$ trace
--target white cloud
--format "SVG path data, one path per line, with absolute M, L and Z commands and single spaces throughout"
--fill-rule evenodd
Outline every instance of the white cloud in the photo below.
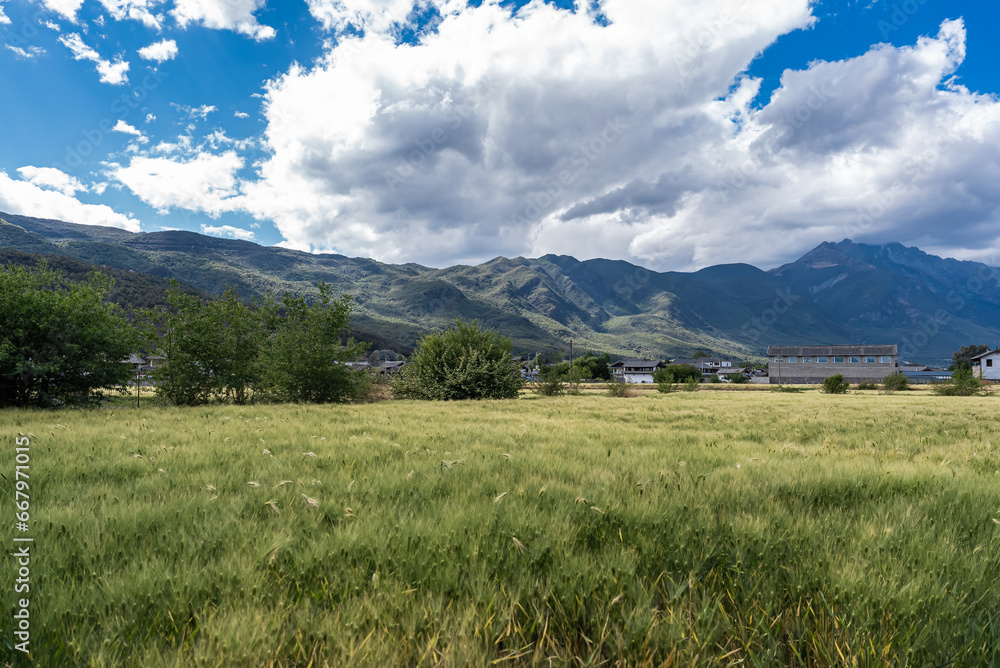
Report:
M 42 4 L 48 9 L 57 13 L 72 23 L 77 23 L 77 13 L 79 9 L 83 4 L 83 0 L 42 0 Z
M 244 112 L 238 111 L 237 110 L 234 114 L 235 119 L 236 118 L 245 119 L 249 118 L 249 114 Z
M 265 5 L 265 0 L 177 0 L 176 6 L 170 13 L 174 16 L 181 28 L 185 28 L 192 23 L 199 23 L 208 28 L 230 30 L 246 35 L 258 41 L 269 40 L 277 34 L 273 28 L 258 23 L 253 13 Z
M 73 196 L 77 192 L 84 192 L 88 189 L 76 178 L 58 169 L 52 168 L 40 168 L 32 166 L 24 166 L 17 170 L 22 179 L 38 187 L 51 189 L 62 193 L 67 196 Z
M 42 25 L 47 28 L 56 32 L 61 32 L 62 30 L 60 26 L 56 23 L 50 20 L 45 20 L 47 21 L 42 22 Z
M 129 69 L 129 62 L 123 61 L 121 55 L 116 56 L 113 62 L 101 58 L 97 51 L 85 44 L 79 34 L 71 33 L 71 34 L 58 36 L 58 40 L 72 52 L 75 60 L 85 60 L 94 62 L 100 77 L 100 82 L 115 85 L 128 84 L 127 73 Z
M 149 140 L 142 132 L 133 126 L 132 126 L 123 120 L 119 119 L 116 124 L 111 130 L 115 132 L 136 136 L 140 144 L 146 144 Z
M 138 53 L 141 58 L 159 63 L 171 60 L 177 57 L 179 51 L 175 40 L 169 40 L 165 39 L 138 50 Z
M 228 225 L 216 226 L 209 226 L 202 224 L 201 229 L 203 234 L 220 237 L 224 237 L 248 241 L 253 241 L 255 238 L 255 233 L 251 231 Z
M 16 54 L 19 58 L 26 59 L 33 59 L 45 54 L 47 53 L 44 48 L 36 46 L 31 46 L 26 50 L 22 48 L 10 45 L 6 45 L 6 48 Z
M 85 204 L 64 192 L 46 189 L 27 181 L 12 179 L 4 172 L 0 170 L 0 210 L 16 214 L 55 219 L 81 224 L 110 226 L 134 232 L 140 232 L 139 221 L 116 212 L 106 205 L 95 205 Z
M 113 18 L 119 21 L 127 19 L 139 21 L 147 27 L 158 31 L 162 29 L 164 17 L 162 13 L 158 14 L 153 13 L 156 7 L 163 4 L 163 0 L 100 0 L 100 2 Z
M 259 219 L 274 221 L 287 247 L 334 250 L 392 261 L 419 261 L 435 265 L 552 252 L 633 259 L 656 268 L 694 268 L 738 258 L 766 267 L 784 261 L 825 240 L 901 241 L 934 248 L 964 237 L 970 249 L 999 248 L 1000 196 L 994 185 L 1000 178 L 1000 101 L 948 83 L 965 56 L 965 32 L 961 21 L 943 23 L 940 34 L 907 47 L 879 46 L 845 61 L 814 63 L 802 71 L 787 70 L 773 96 L 758 108 L 759 81 L 741 77 L 755 57 L 782 34 L 813 24 L 807 0 L 757 2 L 751 12 L 741 0 L 607 0 L 600 6 L 609 23 L 541 3 L 532 3 L 513 16 L 496 2 L 445 11 L 437 30 L 416 44 L 398 44 L 393 34 L 375 29 L 406 15 L 393 2 L 316 3 L 309 6 L 358 10 L 382 7 L 363 37 L 344 37 L 311 67 L 295 66 L 268 86 L 265 101 L 267 155 L 256 181 L 243 185 L 238 204 Z
M 11 20 L 6 15 L 4 11 L 4 6 L 0 3 L 0 25 L 7 25 L 11 24 Z
M 128 166 L 112 165 L 110 176 L 129 188 L 139 198 L 163 214 L 173 208 L 180 208 L 203 211 L 214 217 L 234 209 L 238 191 L 236 174 L 243 166 L 243 160 L 233 150 L 219 155 L 200 153 L 190 159 L 154 158 L 143 156 L 133 156 Z
M 424 0 L 306 0 L 310 12 L 327 30 L 342 31 L 350 25 L 368 30 L 384 31 L 398 24 L 403 24 L 415 7 L 421 7 L 431 4 Z M 448 5 L 448 2 L 436 2 L 438 6 Z

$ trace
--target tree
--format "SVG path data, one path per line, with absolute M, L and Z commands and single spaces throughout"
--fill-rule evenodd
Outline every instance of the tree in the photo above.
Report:
M 690 379 L 694 379 L 700 383 L 702 375 L 700 370 L 692 366 L 683 364 L 681 365 L 668 365 L 663 369 L 658 370 L 654 374 L 654 381 L 658 383 L 666 376 L 669 375 L 673 377 L 674 382 L 681 383 L 685 382 Z
M 467 323 L 457 320 L 442 333 L 428 335 L 421 340 L 411 361 L 392 381 L 393 393 L 398 398 L 434 400 L 493 399 L 516 398 L 523 385 L 518 369 L 518 364 L 511 354 L 513 345 L 510 339 L 490 330 L 483 330 L 477 321 Z
M 696 350 L 692 357 L 692 359 L 698 360 L 696 359 L 699 359 L 709 357 L 709 355 L 705 352 L 701 350 Z
M 71 283 L 43 262 L 32 269 L 6 266 L 0 270 L 0 405 L 36 405 L 49 406 L 90 402 L 95 389 L 125 386 L 133 371 L 125 361 L 138 343 L 137 332 L 117 306 L 102 301 L 115 283 L 99 272 L 92 272 L 84 283 Z
M 897 391 L 906 391 L 910 389 L 909 384 L 909 379 L 903 372 L 897 372 L 886 376 L 883 380 L 883 392 L 886 394 L 892 394 Z
M 850 387 L 850 385 L 842 374 L 836 374 L 825 379 L 821 391 L 828 394 L 846 394 Z
M 658 373 L 653 376 L 657 383 L 657 388 L 660 393 L 670 393 L 676 391 L 678 386 L 675 382 L 674 377 L 670 372 L 664 373 L 656 372 Z
M 305 297 L 284 293 L 278 310 L 271 302 L 265 311 L 267 315 L 269 335 L 262 348 L 262 388 L 279 400 L 318 403 L 341 402 L 361 398 L 367 386 L 367 375 L 345 364 L 357 359 L 365 353 L 367 345 L 348 339 L 342 342 L 349 324 L 352 300 L 347 295 L 334 299 L 331 286 L 322 281 L 318 285 L 319 297 L 310 304 Z
M 168 310 L 165 317 L 165 364 L 154 373 L 157 393 L 175 403 L 182 405 L 206 404 L 214 395 L 242 405 L 251 401 L 261 378 L 259 355 L 266 334 L 262 310 L 243 303 L 233 288 L 228 288 L 220 300 L 204 301 L 182 291 L 177 283 L 172 281 L 167 292 Z
M 535 391 L 539 394 L 545 396 L 560 396 L 566 393 L 566 389 L 560 374 L 556 372 L 554 368 L 549 368 L 541 371 L 539 381 L 535 387 Z
M 972 358 L 984 353 L 989 352 L 990 348 L 986 345 L 974 345 L 962 346 L 959 351 L 954 352 L 952 358 L 952 363 L 950 370 L 954 370 L 965 367 L 971 369 L 972 365 L 971 362 Z

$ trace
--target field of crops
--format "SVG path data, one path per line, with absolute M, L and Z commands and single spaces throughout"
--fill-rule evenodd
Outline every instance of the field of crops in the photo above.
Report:
M 679 665 L 684 666 L 997 665 L 1000 659 L 1000 398 L 940 398 L 925 393 L 822 395 L 813 390 L 802 393 L 745 392 L 650 393 L 623 399 L 594 395 L 464 403 L 389 402 L 350 406 L 279 406 L 0 412 L 4 508 L 14 517 L 14 439 L 20 433 L 31 437 L 31 649 L 37 666 L 250 666 Z M 2 573 L 9 629 L 17 568 L 9 546 Z M 2 646 L 8 662 L 26 665 L 8 631 Z

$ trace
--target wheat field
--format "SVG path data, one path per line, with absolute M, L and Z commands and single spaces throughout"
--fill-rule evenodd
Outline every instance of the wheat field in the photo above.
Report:
M 31 437 L 32 657 L 36 666 L 666 666 L 995 665 L 1000 662 L 1000 424 L 996 397 L 946 398 L 923 393 L 824 395 L 805 393 L 747 392 L 646 393 L 629 399 L 590 395 L 494 402 L 389 402 L 349 406 L 155 407 L 68 411 L 0 411 L 5 507 L 13 508 L 14 437 Z M 8 665 L 29 665 L 6 633 L 4 647 Z M 15 566 L 10 556 L 2 572 L 11 611 Z

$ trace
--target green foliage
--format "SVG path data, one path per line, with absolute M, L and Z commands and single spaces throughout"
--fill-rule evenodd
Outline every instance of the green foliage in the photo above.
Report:
M 467 323 L 457 320 L 442 333 L 425 336 L 420 342 L 418 349 L 410 363 L 392 380 L 393 393 L 397 398 L 433 400 L 492 399 L 516 399 L 523 385 L 518 364 L 511 356 L 513 345 L 510 339 L 492 330 L 481 328 L 478 321 Z
M 677 390 L 678 386 L 674 379 L 673 375 L 669 372 L 665 373 L 660 373 L 659 371 L 653 376 L 657 383 L 657 388 L 660 393 L 670 393 Z
M 635 396 L 636 392 L 632 384 L 624 382 L 610 382 L 607 386 L 607 395 L 611 397 L 620 398 L 626 398 Z
M 566 388 L 563 382 L 562 377 L 555 368 L 547 368 L 542 370 L 539 381 L 535 387 L 535 392 L 544 396 L 559 396 L 565 394 Z
M 952 354 L 952 361 L 951 370 L 955 370 L 961 368 L 966 368 L 971 369 L 971 362 L 972 358 L 990 351 L 990 347 L 983 344 L 974 344 L 967 346 L 963 346 L 957 351 Z
M 692 359 L 696 359 L 695 360 L 707 357 L 709 357 L 709 355 L 705 352 L 701 350 L 697 350 L 692 356 Z
M 873 381 L 863 381 L 857 384 L 857 390 L 875 390 L 879 389 L 878 384 Z
M 827 394 L 846 394 L 850 388 L 850 384 L 846 380 L 842 374 L 836 374 L 825 379 L 823 383 L 821 391 Z
M 735 384 L 746 384 L 750 382 L 749 376 L 743 372 L 738 374 L 728 374 L 729 382 Z
M 700 379 L 695 377 L 688 377 L 681 385 L 681 389 L 686 392 L 694 392 L 700 390 Z
M 903 372 L 897 372 L 886 376 L 883 380 L 883 392 L 887 394 L 891 394 L 898 391 L 906 391 L 910 389 L 909 379 Z
M 574 360 L 574 368 L 579 367 L 582 373 L 579 377 L 583 379 L 594 378 L 592 379 L 611 380 L 610 367 L 611 360 L 609 354 L 605 353 L 598 356 L 594 352 L 590 352 L 585 355 Z
M 989 391 L 982 381 L 974 377 L 972 370 L 964 367 L 960 367 L 953 372 L 952 379 L 946 382 L 936 384 L 933 389 L 934 393 L 941 396 L 973 396 L 985 394 Z
M 85 282 L 72 283 L 43 263 L 33 268 L 4 266 L 0 271 L 0 405 L 32 405 L 49 406 L 90 402 L 95 389 L 124 386 L 132 376 L 131 368 L 125 361 L 138 343 L 137 333 L 117 306 L 102 301 L 114 283 L 101 273 L 91 273 Z
M 185 405 L 203 404 L 215 398 L 241 404 L 250 403 L 259 393 L 280 401 L 324 403 L 359 399 L 366 391 L 367 376 L 345 365 L 364 354 L 365 346 L 351 341 L 341 342 L 350 317 L 350 298 L 334 299 L 329 285 L 320 283 L 319 298 L 313 302 L 285 293 L 280 303 L 268 298 L 245 304 L 231 287 L 219 300 L 206 302 L 183 292 L 173 283 L 167 292 L 170 309 L 165 316 L 165 365 L 154 373 L 159 395 L 176 404 Z
M 675 382 L 684 382 L 693 378 L 700 382 L 702 374 L 700 370 L 690 365 L 675 365 L 671 364 L 662 369 L 657 370 L 654 374 L 654 382 L 660 382 L 660 378 L 667 376 L 672 376 Z

